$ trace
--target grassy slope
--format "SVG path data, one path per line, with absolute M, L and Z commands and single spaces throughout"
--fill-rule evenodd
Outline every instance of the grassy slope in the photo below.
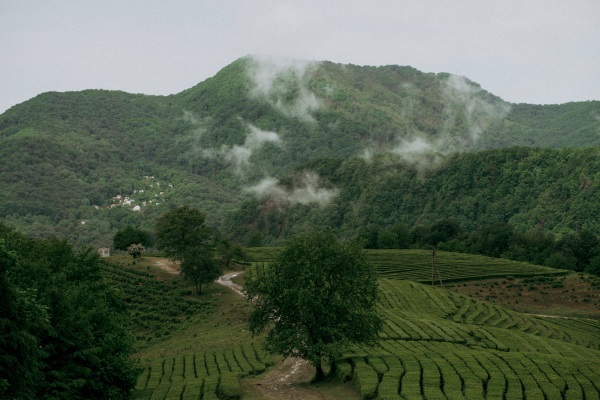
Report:
M 426 398 L 435 398 L 441 392 L 448 396 L 459 393 L 468 398 L 476 393 L 485 393 L 494 398 L 492 393 L 508 391 L 519 396 L 535 397 L 533 393 L 546 393 L 551 399 L 553 394 L 593 397 L 597 387 L 600 353 L 600 325 L 598 321 L 533 317 L 499 306 L 475 300 L 448 290 L 395 279 L 382 279 L 380 312 L 386 321 L 380 345 L 374 348 L 355 348 L 339 363 L 341 374 L 354 379 L 354 383 L 362 394 L 374 389 L 384 399 L 386 393 L 396 391 L 401 383 L 407 398 L 413 391 L 427 393 Z M 202 298 L 211 299 L 212 309 L 190 323 L 172 327 L 172 332 L 162 340 L 152 340 L 136 354 L 145 368 L 135 393 L 136 398 L 184 398 L 192 392 L 203 391 L 206 399 L 220 387 L 222 397 L 249 387 L 248 383 L 240 386 L 239 378 L 259 373 L 276 359 L 263 353 L 259 338 L 252 338 L 246 329 L 246 318 L 249 306 L 241 297 L 220 286 L 211 285 Z M 165 284 L 166 292 L 182 293 L 185 285 L 175 277 L 157 268 L 154 259 L 148 257 L 145 262 L 121 267 L 125 270 L 138 270 L 135 275 Z M 252 254 L 262 253 L 264 258 L 273 253 L 270 249 L 251 249 Z M 326 398 L 335 398 L 331 385 L 317 389 L 328 393 Z M 549 386 L 547 382 L 554 380 L 551 371 L 560 374 L 560 379 Z M 158 299 L 152 298 L 144 303 L 150 307 Z M 451 265 L 460 266 L 462 255 Z M 261 398 L 253 390 L 251 398 Z M 251 386 L 260 380 L 252 377 Z M 141 287 L 152 287 L 146 283 Z

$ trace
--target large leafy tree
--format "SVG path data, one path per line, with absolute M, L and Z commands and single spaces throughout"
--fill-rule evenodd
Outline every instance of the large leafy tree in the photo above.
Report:
M 211 230 L 205 223 L 205 215 L 197 209 L 186 206 L 182 206 L 171 210 L 162 215 L 157 222 L 156 229 L 156 246 L 160 250 L 167 256 L 180 261 L 184 259 L 185 255 L 189 252 L 191 248 L 204 248 L 210 246 Z
M 218 258 L 223 265 L 225 269 L 229 268 L 231 263 L 236 261 L 240 263 L 247 263 L 248 258 L 241 245 L 233 243 L 223 238 L 218 238 L 215 248 L 216 254 Z
M 332 363 L 346 346 L 353 343 L 372 343 L 377 340 L 381 322 L 375 311 L 377 299 L 377 279 L 375 270 L 366 260 L 360 246 L 353 244 L 341 244 L 331 233 L 315 232 L 290 239 L 274 263 L 249 275 L 247 282 L 247 294 L 255 306 L 250 316 L 250 328 L 254 335 L 268 329 L 267 343 L 271 351 L 287 356 L 300 357 L 309 361 L 316 367 L 316 381 L 324 377 L 322 363 L 327 360 Z
M 9 281 L 9 272 L 17 267 L 17 257 L 15 253 L 7 250 L 5 244 L 4 239 L 0 239 L 0 398 L 34 398 L 36 384 L 43 376 L 41 372 L 44 353 L 39 344 L 40 341 L 36 333 L 48 327 L 48 318 L 46 309 L 37 303 L 34 292 L 20 290 Z

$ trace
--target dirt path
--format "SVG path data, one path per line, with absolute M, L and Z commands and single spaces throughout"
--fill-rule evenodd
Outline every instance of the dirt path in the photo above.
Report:
M 264 399 L 275 400 L 293 400 L 297 399 L 314 400 L 323 400 L 324 398 L 322 394 L 310 387 L 307 387 L 314 375 L 314 369 L 307 360 L 296 358 L 287 358 L 283 362 L 260 377 L 248 384 L 249 389 L 260 394 Z M 243 287 L 233 282 L 233 278 L 243 273 L 241 271 L 226 274 L 218 278 L 215 282 L 229 288 L 235 292 L 243 296 Z
M 233 278 L 243 273 L 243 272 L 239 271 L 241 272 L 234 272 L 226 274 L 218 278 L 215 282 L 221 285 L 225 286 L 229 288 L 235 292 L 243 296 L 244 296 L 243 292 L 243 288 L 242 286 L 237 284 L 232 281 Z
M 288 358 L 282 363 L 265 373 L 259 380 L 250 383 L 253 387 L 252 389 L 260 394 L 264 399 L 273 400 L 294 400 L 298 399 L 309 400 L 324 400 L 325 398 L 322 393 L 308 386 L 314 374 L 314 368 L 305 360 L 294 358 Z
M 235 292 L 243 296 L 243 287 L 233 282 L 232 279 L 244 272 L 240 271 L 236 272 L 229 273 L 219 277 L 215 282 L 224 286 L 228 287 Z M 155 261 L 157 267 L 166 272 L 173 275 L 180 275 L 180 270 L 175 267 L 173 262 L 167 259 L 159 259 Z
M 155 260 L 155 264 L 162 270 L 170 274 L 177 275 L 181 272 L 178 270 L 171 265 L 168 264 L 173 264 L 167 259 L 160 259 L 156 261 Z

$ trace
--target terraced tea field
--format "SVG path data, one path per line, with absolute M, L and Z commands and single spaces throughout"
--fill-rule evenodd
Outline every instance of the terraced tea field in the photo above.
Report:
M 223 351 L 207 351 L 200 353 L 140 360 L 144 370 L 139 377 L 135 390 L 135 398 L 160 399 L 235 399 L 241 397 L 240 379 L 251 374 L 258 374 L 264 372 L 267 367 L 273 364 L 271 356 L 254 343 L 243 344 Z
M 397 399 L 598 399 L 600 395 L 600 320 L 571 320 L 528 316 L 444 290 L 411 282 L 382 279 L 379 310 L 385 322 L 378 347 L 356 347 L 338 362 L 339 373 L 345 379 L 353 379 L 364 398 Z
M 157 275 L 138 265 L 133 266 L 117 263 L 104 264 L 102 272 L 104 277 L 109 280 L 114 288 L 121 292 L 127 306 L 129 317 L 126 322 L 135 334 L 134 340 L 137 347 L 147 346 L 152 343 L 164 340 L 175 332 L 198 321 L 199 317 L 204 316 L 212 312 L 216 299 L 210 296 L 198 297 L 192 295 L 192 291 L 177 277 L 171 277 L 167 280 L 163 279 L 157 279 Z
M 527 278 L 504 278 L 473 281 L 447 285 L 452 290 L 479 300 L 483 300 L 521 312 L 532 314 L 568 317 L 588 318 L 600 320 L 600 278 L 585 274 L 571 273 L 565 276 L 539 276 Z
M 567 271 L 521 262 L 475 255 L 436 251 L 436 268 L 434 276 L 434 283 L 440 284 L 439 279 L 440 275 L 444 283 L 509 276 L 518 277 L 529 277 L 541 275 L 550 276 L 565 275 Z M 423 283 L 432 283 L 432 252 L 428 250 L 366 250 L 367 258 L 376 268 L 380 276 L 386 278 L 411 280 Z M 265 247 L 259 248 L 248 248 L 247 253 L 254 262 L 261 263 L 268 263 L 274 261 L 281 248 Z
M 480 301 L 450 290 L 406 280 L 381 278 L 378 310 L 384 322 L 378 344 L 372 347 L 358 346 L 348 349 L 336 363 L 338 376 L 354 385 L 362 399 L 600 399 L 600 321 L 588 319 L 548 318 L 523 314 L 498 305 Z M 136 322 L 140 364 L 143 369 L 133 395 L 137 399 L 244 399 L 243 380 L 252 376 L 252 382 L 260 382 L 261 374 L 279 358 L 265 353 L 261 338 L 254 338 L 247 332 L 246 317 L 250 306 L 242 297 L 227 289 L 213 284 L 202 297 L 190 296 L 183 282 L 152 268 L 113 265 L 104 272 L 125 294 L 133 316 L 148 317 L 157 324 L 156 328 Z M 447 265 L 459 269 L 466 261 L 447 261 Z M 261 254 L 264 261 L 273 256 L 271 249 Z M 169 333 L 156 338 L 153 329 Z M 526 269 L 526 273 L 537 277 L 535 269 Z M 427 259 L 427 254 L 417 254 L 410 257 Z M 506 270 L 516 276 L 515 269 L 507 265 Z M 252 399 L 261 399 L 253 392 Z M 165 326 L 160 326 L 162 316 Z

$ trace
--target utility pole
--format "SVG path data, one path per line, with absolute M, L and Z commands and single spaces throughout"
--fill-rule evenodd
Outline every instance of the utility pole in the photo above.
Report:
M 437 265 L 436 248 L 432 246 L 432 286 L 434 286 L 434 276 L 436 269 L 437 271 L 439 280 L 441 287 L 444 287 L 439 268 L 438 263 Z

